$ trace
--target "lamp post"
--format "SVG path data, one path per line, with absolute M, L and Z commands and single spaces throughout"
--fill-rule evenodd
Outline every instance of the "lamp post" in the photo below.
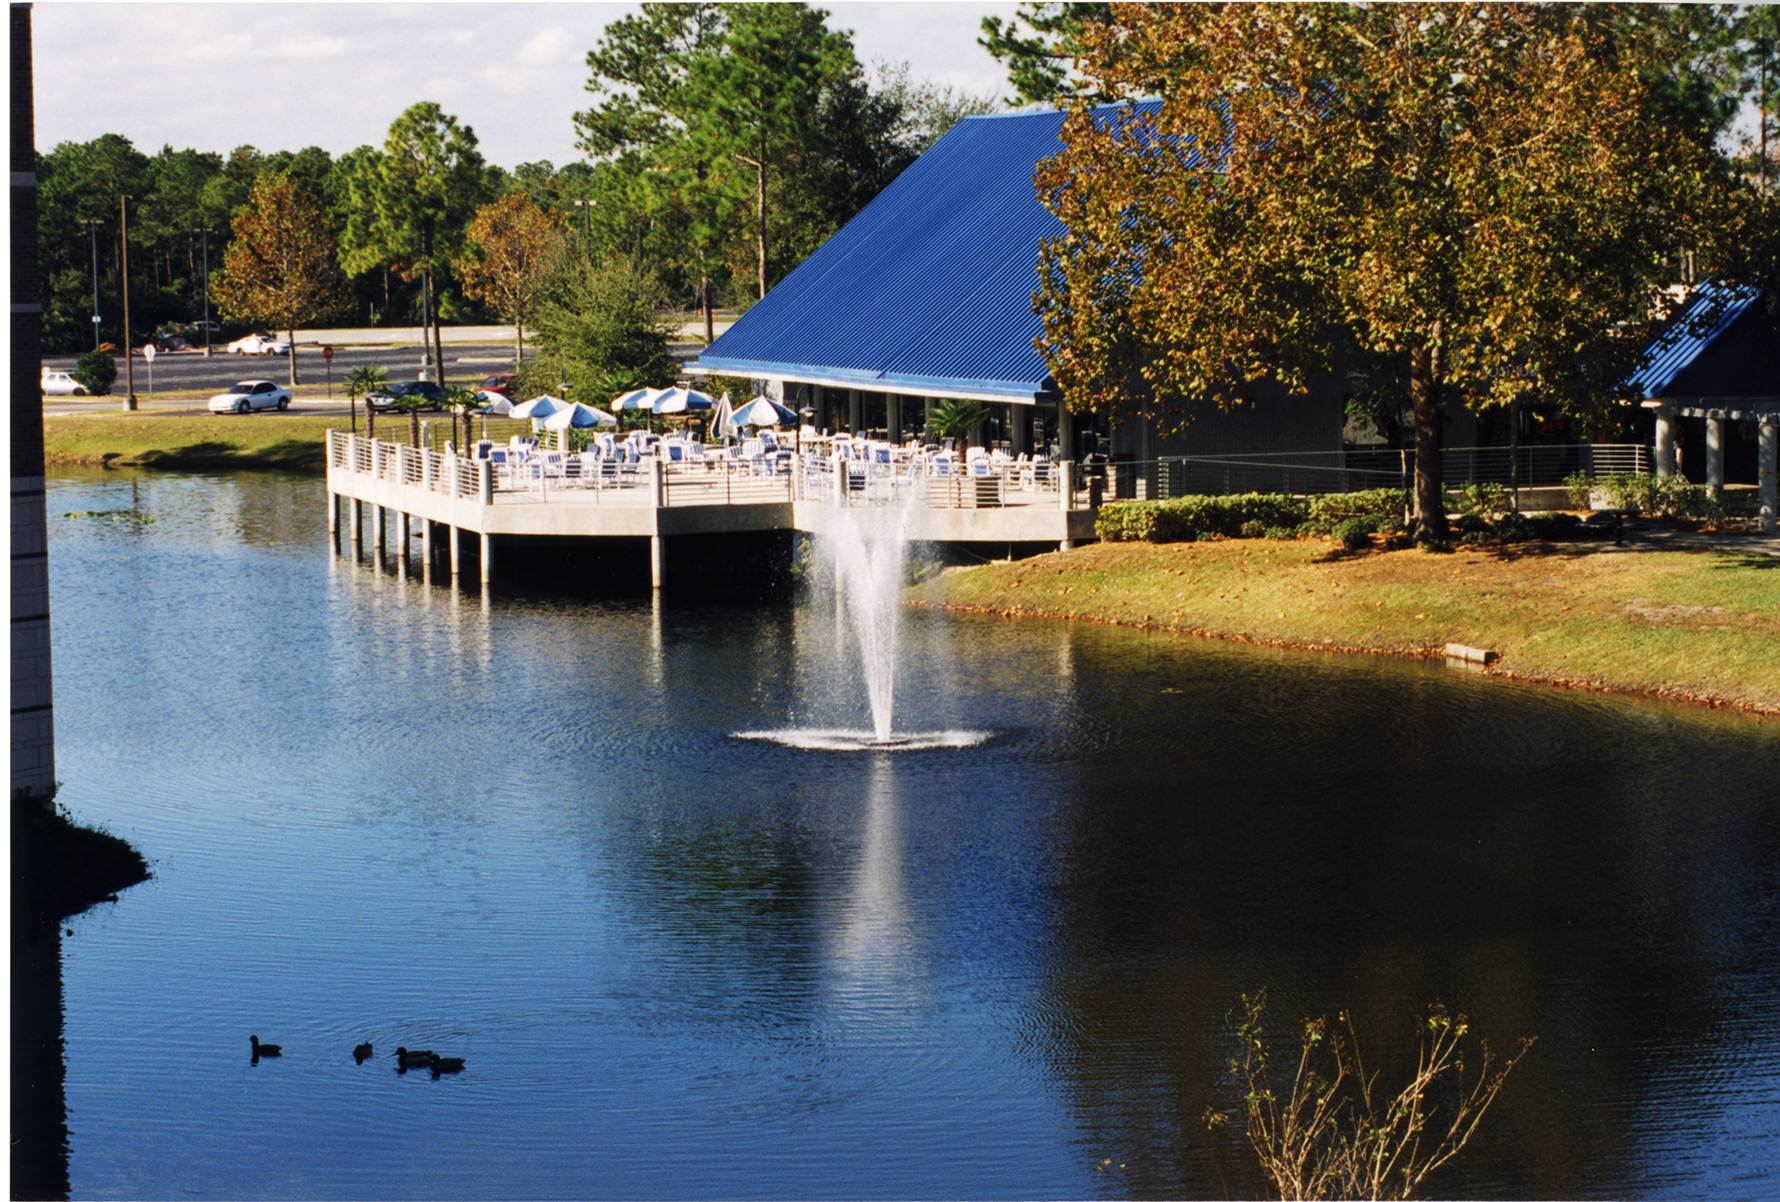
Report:
M 100 301 L 96 233 L 98 228 L 103 224 L 102 220 L 94 218 L 83 222 L 89 229 L 91 248 L 93 301 L 92 320 L 94 343 L 94 350 L 98 349 L 101 340 L 100 331 Z
M 127 202 L 134 198 L 126 194 L 119 197 L 122 298 L 122 312 L 123 334 L 121 347 L 126 367 L 126 397 L 123 405 L 124 411 L 135 411 L 138 407 L 133 384 L 133 359 L 131 353 L 131 341 L 129 297 L 127 220 Z
M 203 303 L 204 353 L 206 358 L 212 357 L 211 327 L 208 284 L 208 225 L 202 230 L 203 248 L 203 274 L 202 281 Z

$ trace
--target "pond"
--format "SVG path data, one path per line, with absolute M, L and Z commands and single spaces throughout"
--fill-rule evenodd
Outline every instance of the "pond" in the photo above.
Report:
M 1497 1046 L 1539 1037 L 1475 1142 L 1432 1185 L 1441 1196 L 1775 1195 L 1780 1167 L 1780 723 L 1505 684 L 1429 665 L 1260 651 L 1099 627 L 907 616 L 897 721 L 991 732 L 982 746 L 848 756 L 731 737 L 747 729 L 868 724 L 854 661 L 821 598 L 671 595 L 663 603 L 574 574 L 463 592 L 328 553 L 320 481 L 271 475 L 163 477 L 111 473 L 54 477 L 49 495 L 59 769 L 67 809 L 138 844 L 155 879 L 73 920 L 61 947 L 68 1177 L 74 1197 L 1136 1197 L 1264 1194 L 1249 1152 L 1201 1118 L 1238 1100 L 1224 1070 L 1238 995 L 1268 987 L 1275 1036 L 1289 1043 L 1296 1018 L 1347 1009 L 1379 1062 L 1398 1065 L 1429 1001 L 1464 1010 Z M 461 1075 L 397 1074 L 397 1044 L 466 1057 Z M 284 1045 L 283 1058 L 250 1063 L 248 1034 Z M 61 516 L 123 508 L 146 521 Z

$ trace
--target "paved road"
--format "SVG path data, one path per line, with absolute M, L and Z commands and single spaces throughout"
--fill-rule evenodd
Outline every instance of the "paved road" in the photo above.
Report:
M 385 366 L 392 380 L 416 379 L 422 351 L 417 343 L 398 347 L 337 349 L 331 366 L 333 402 L 328 404 L 328 369 L 318 348 L 299 346 L 297 353 L 300 383 L 295 390 L 295 408 L 316 413 L 346 412 L 345 385 L 352 368 L 367 364 Z M 288 364 L 283 356 L 234 356 L 219 351 L 208 360 L 200 352 L 161 354 L 152 366 L 155 392 L 202 390 L 220 392 L 239 380 L 265 378 L 284 384 L 288 378 Z M 511 370 L 511 344 L 446 344 L 444 351 L 446 380 L 471 386 L 487 375 Z M 126 385 L 122 359 L 112 396 L 96 398 L 46 397 L 44 411 L 50 415 L 117 410 Z M 139 407 L 156 410 L 203 412 L 203 398 L 160 399 L 149 396 L 149 369 L 145 360 L 136 358 L 136 385 Z M 681 363 L 693 358 L 701 347 L 696 344 L 677 344 L 672 349 Z M 73 366 L 74 356 L 45 358 L 45 366 L 66 370 Z
M 232 355 L 219 351 L 208 360 L 199 352 L 182 352 L 158 355 L 152 368 L 156 391 L 203 389 L 221 391 L 240 379 L 265 378 L 284 383 L 288 378 L 288 364 L 283 356 Z M 415 378 L 422 357 L 418 343 L 407 346 L 336 350 L 331 370 L 336 392 L 344 389 L 347 376 L 355 367 L 368 364 L 385 366 L 393 380 Z M 512 370 L 511 346 L 471 344 L 444 347 L 446 379 L 470 383 L 492 373 Z M 324 393 L 328 371 L 319 348 L 298 346 L 299 396 L 317 389 Z M 135 361 L 136 390 L 140 399 L 148 393 L 149 367 L 139 356 Z M 67 370 L 73 366 L 74 357 L 45 358 L 45 366 Z M 123 392 L 125 369 L 120 357 L 114 393 Z

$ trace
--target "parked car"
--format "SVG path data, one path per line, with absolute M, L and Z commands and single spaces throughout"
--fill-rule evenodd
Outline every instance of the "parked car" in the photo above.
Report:
M 41 391 L 47 395 L 67 395 L 82 396 L 87 395 L 87 390 L 70 372 L 43 368 L 41 372 Z
M 485 377 L 476 387 L 476 391 L 494 393 L 511 398 L 516 377 L 515 373 L 499 373 Z
M 262 333 L 253 333 L 229 343 L 226 349 L 231 354 L 287 354 L 290 349 L 290 342 Z
M 185 337 L 177 334 L 163 334 L 156 337 L 153 341 L 158 353 L 171 352 L 187 349 L 189 345 Z
M 366 404 L 370 409 L 380 412 L 406 408 L 412 398 L 423 398 L 419 401 L 420 407 L 437 411 L 444 408 L 444 389 L 440 384 L 430 381 L 407 381 L 390 385 L 366 397 Z
M 247 380 L 236 383 L 229 389 L 210 398 L 206 406 L 209 411 L 219 413 L 232 412 L 245 414 L 255 410 L 268 409 L 286 410 L 292 399 L 291 391 L 268 380 Z

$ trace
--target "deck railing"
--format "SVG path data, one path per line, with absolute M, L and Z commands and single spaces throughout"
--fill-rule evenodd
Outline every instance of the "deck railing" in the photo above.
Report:
M 852 506 L 891 503 L 913 496 L 930 509 L 979 509 L 1040 506 L 1085 510 L 1118 499 L 1164 499 L 1186 495 L 1267 492 L 1313 494 L 1410 485 L 1412 461 L 1409 451 L 1372 450 L 1171 457 L 1139 462 L 1091 459 L 1081 464 L 1038 461 L 960 465 L 944 461 L 885 463 L 804 454 L 750 460 L 713 457 L 697 462 L 627 462 L 540 454 L 521 464 L 502 464 L 330 430 L 327 440 L 328 465 L 446 496 L 518 503 L 551 501 L 664 506 L 761 504 L 811 499 Z M 1535 487 L 1558 485 L 1573 474 L 1648 473 L 1649 449 L 1639 444 L 1566 444 L 1533 446 L 1447 448 L 1441 454 L 1448 485 L 1482 482 Z

